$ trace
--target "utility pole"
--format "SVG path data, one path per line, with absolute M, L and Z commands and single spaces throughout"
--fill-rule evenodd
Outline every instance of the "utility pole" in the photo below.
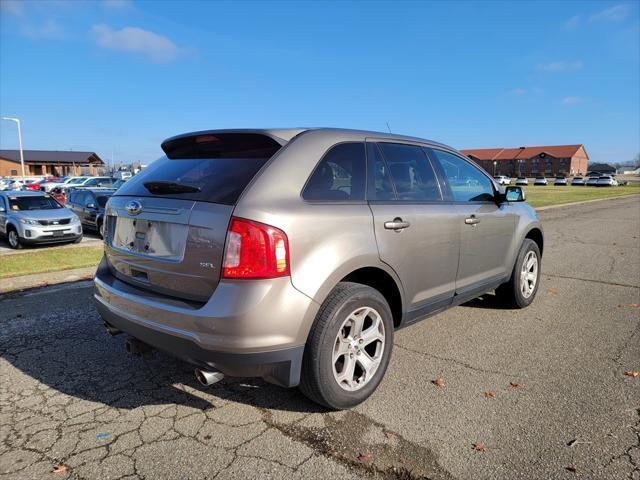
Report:
M 18 134 L 19 146 L 20 158 L 21 166 L 22 180 L 24 180 L 25 174 L 24 160 L 22 140 L 20 120 L 18 118 L 8 117 L 3 117 L 4 120 L 11 121 L 15 122 L 17 124 Z

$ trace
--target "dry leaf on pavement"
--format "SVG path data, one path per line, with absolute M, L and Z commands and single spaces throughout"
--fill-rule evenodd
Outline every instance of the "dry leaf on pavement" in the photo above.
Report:
M 372 457 L 373 456 L 369 453 L 362 453 L 357 457 L 359 461 L 367 461 L 371 459 Z
M 550 295 L 555 295 L 557 294 L 557 290 L 554 288 L 548 288 L 547 293 Z
M 473 443 L 472 446 L 475 451 L 484 452 L 487 450 L 486 444 L 483 442 L 475 442 L 477 443 Z
M 513 389 L 519 388 L 520 385 L 519 384 L 514 382 L 510 382 L 509 387 Z
M 395 434 L 391 432 L 387 431 L 385 431 L 384 434 L 385 438 L 390 439 L 394 438 L 395 436 Z
M 66 466 L 64 465 L 60 465 L 55 467 L 54 466 L 53 473 L 62 473 L 66 472 Z
M 625 371 L 624 374 L 629 377 L 634 378 L 638 377 L 640 374 L 640 372 L 636 371 Z
M 442 387 L 444 386 L 444 382 L 443 378 L 439 377 L 437 378 L 430 383 L 432 383 L 436 386 L 438 387 Z
M 493 398 L 495 397 L 495 393 L 491 391 L 486 391 L 488 392 L 484 392 L 484 397 L 487 398 Z

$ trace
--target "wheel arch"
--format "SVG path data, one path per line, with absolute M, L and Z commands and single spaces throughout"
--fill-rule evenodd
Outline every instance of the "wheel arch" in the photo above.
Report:
M 366 266 L 355 269 L 341 278 L 339 282 L 352 282 L 366 285 L 380 292 L 387 301 L 391 310 L 393 319 L 394 327 L 398 328 L 401 322 L 403 315 L 403 298 L 401 289 L 397 280 L 387 271 L 377 266 Z
M 544 241 L 544 237 L 541 229 L 537 227 L 532 227 L 526 234 L 524 238 L 529 239 L 535 242 L 540 250 L 541 256 L 543 253 Z

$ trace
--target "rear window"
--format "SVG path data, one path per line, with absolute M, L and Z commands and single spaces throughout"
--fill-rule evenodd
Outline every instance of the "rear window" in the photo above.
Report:
M 282 146 L 266 135 L 230 133 L 215 133 L 182 137 L 164 142 L 162 146 L 167 155 L 153 162 L 141 172 L 130 179 L 117 190 L 117 196 L 162 197 L 233 205 L 258 171 Z

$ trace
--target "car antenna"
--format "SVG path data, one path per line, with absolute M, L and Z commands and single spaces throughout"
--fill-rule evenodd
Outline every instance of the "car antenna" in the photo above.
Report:
M 388 122 L 385 122 L 387 126 L 389 133 L 392 133 Z

